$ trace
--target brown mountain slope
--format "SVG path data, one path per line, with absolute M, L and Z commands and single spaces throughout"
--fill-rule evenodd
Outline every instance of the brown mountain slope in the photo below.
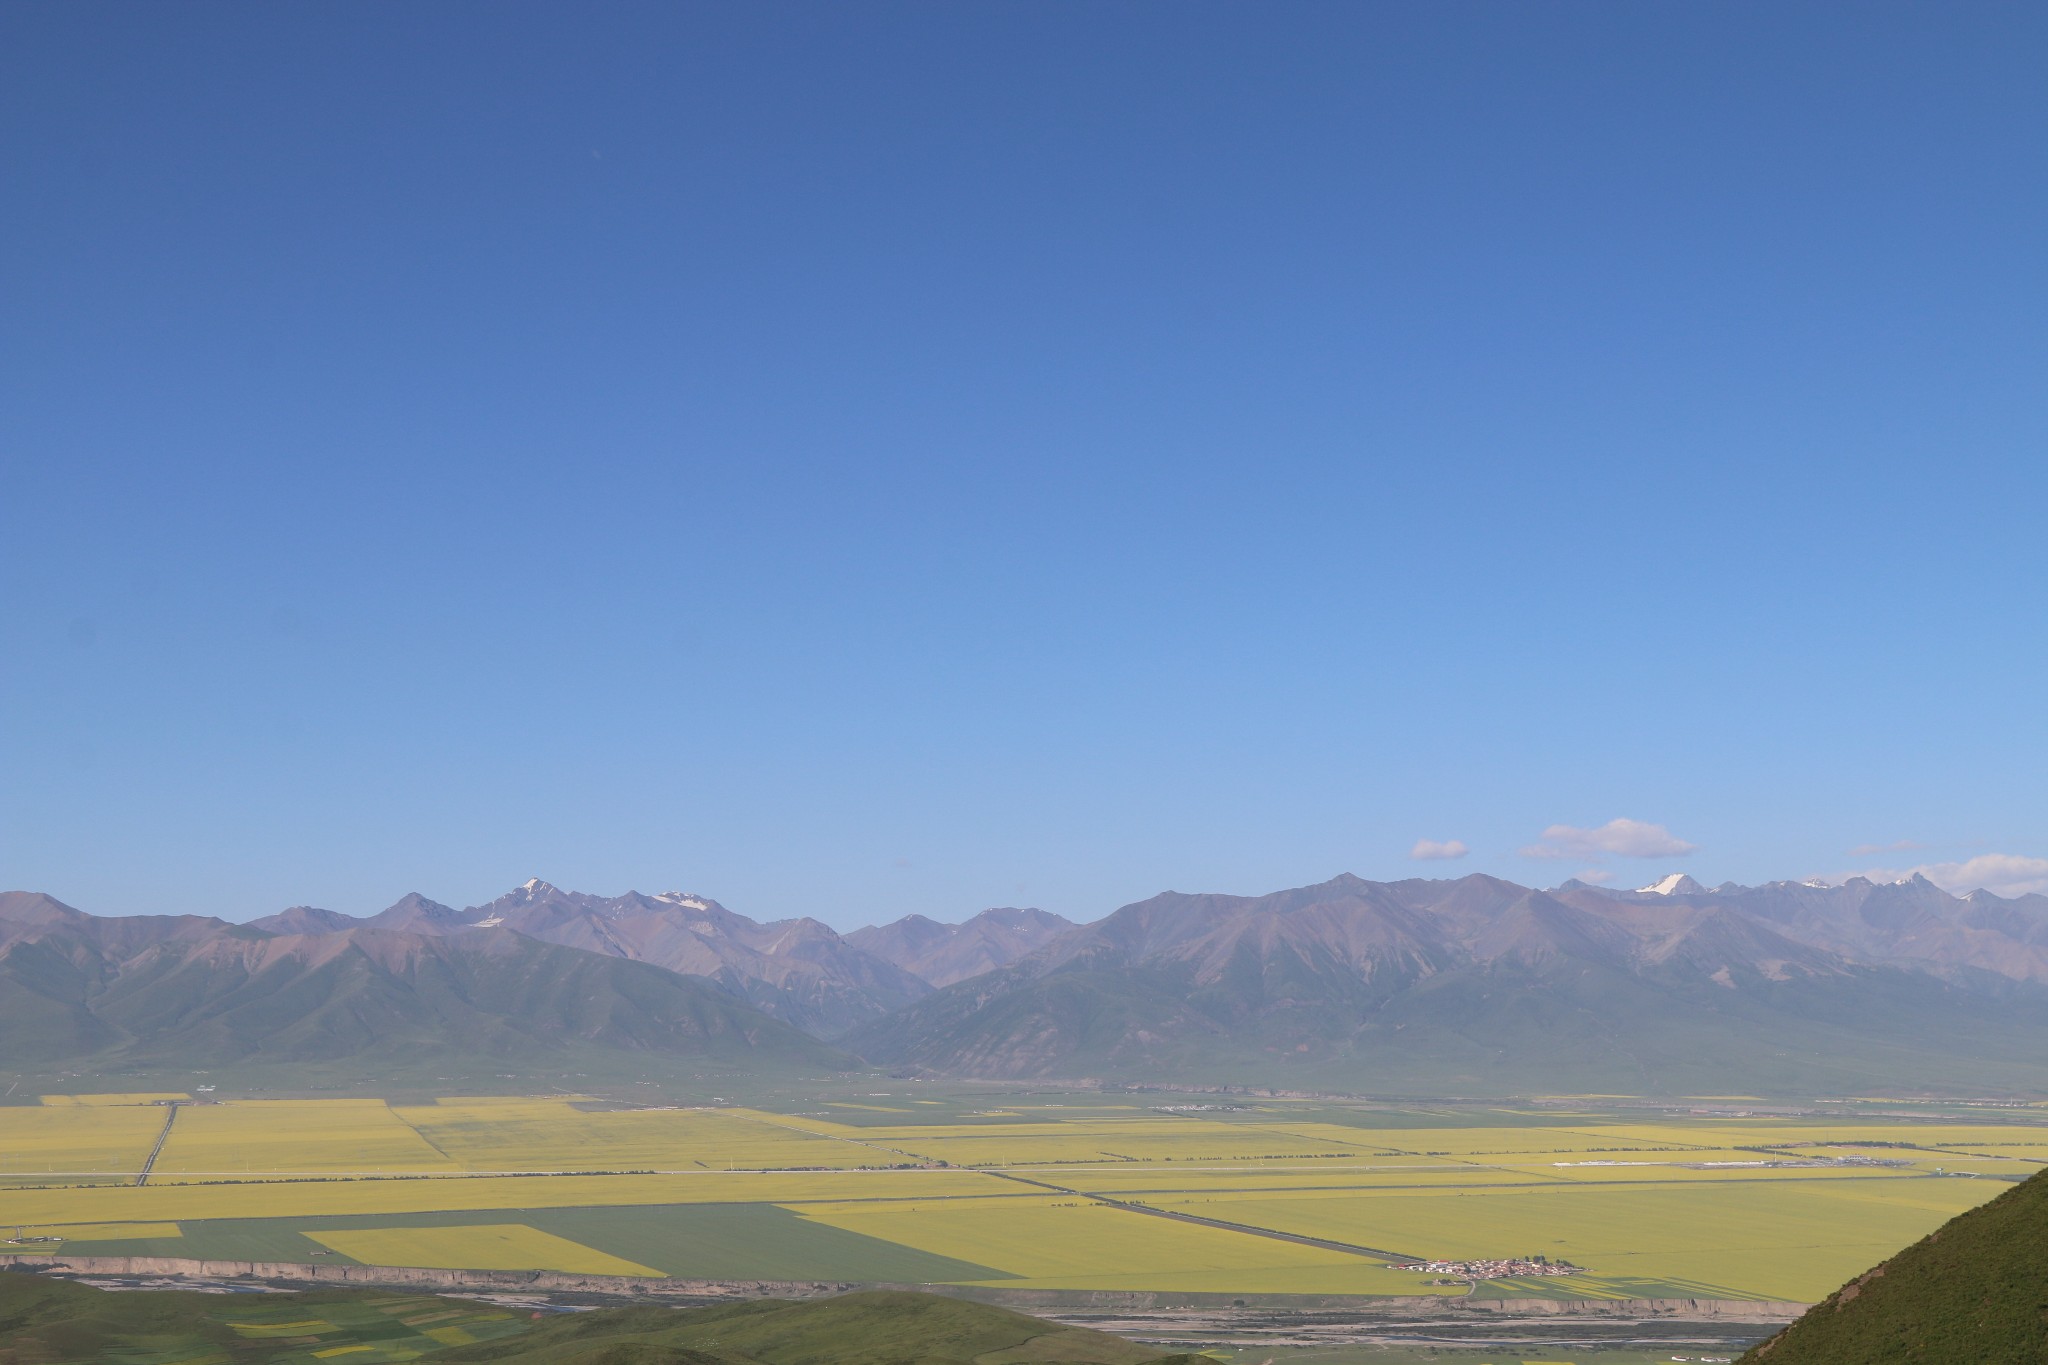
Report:
M 1837 1092 L 1881 1084 L 1999 1090 L 2048 1084 L 2048 989 L 1960 967 L 1940 973 L 1855 961 L 1805 943 L 1712 897 L 1549 894 L 1480 875 L 1449 882 L 1373 883 L 1351 876 L 1259 897 L 1165 894 L 1123 908 L 1004 968 L 954 985 L 848 1036 L 847 1045 L 874 1062 L 956 1075 L 1176 1080 L 1425 1093 L 1655 1092 Z
M 484 905 L 457 912 L 414 894 L 366 922 L 381 927 L 403 927 L 417 932 L 460 935 L 474 929 L 504 927 L 542 941 L 651 964 L 676 973 L 705 978 L 772 1015 L 816 1035 L 829 1038 L 929 993 L 928 984 L 895 964 L 854 947 L 825 925 L 809 917 L 761 924 L 707 898 L 673 891 L 652 897 L 634 891 L 610 898 L 564 890 L 535 879 Z

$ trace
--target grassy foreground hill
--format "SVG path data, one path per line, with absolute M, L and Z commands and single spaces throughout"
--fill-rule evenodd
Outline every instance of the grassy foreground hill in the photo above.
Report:
M 1743 1365 L 2037 1365 L 2048 1360 L 2048 1173 L 2043 1171 L 1977 1209 L 1964 1213 L 1917 1243 L 1843 1287 L 1776 1336 L 1758 1345 L 1742 1358 Z
M 31 1273 L 0 1271 L 0 1365 L 55 1365 L 112 1360 L 141 1363 L 203 1360 L 223 1365 L 317 1365 L 335 1357 L 359 1365 L 419 1359 L 458 1365 L 497 1361 L 512 1365 L 1149 1365 L 1190 1360 L 1103 1333 L 1043 1321 L 1010 1310 L 929 1294 L 877 1291 L 809 1301 L 760 1300 L 703 1308 L 636 1306 L 546 1317 L 471 1300 L 376 1290 L 342 1290 L 260 1295 L 224 1295 L 179 1291 L 112 1292 Z

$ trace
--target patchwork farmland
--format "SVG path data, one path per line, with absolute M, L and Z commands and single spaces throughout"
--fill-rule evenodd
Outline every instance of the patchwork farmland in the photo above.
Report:
M 0 1106 L 0 1218 L 16 1252 L 165 1256 L 735 1279 L 822 1280 L 1246 1294 L 1809 1300 L 2048 1163 L 2048 1111 L 2006 1110 L 1979 1116 L 1846 1112 L 1837 1117 L 1636 1117 L 1612 1110 L 1403 1109 L 1275 1100 L 1162 1106 L 1098 1094 L 921 1097 L 874 1094 L 782 1113 L 768 1107 L 634 1107 L 570 1097 L 450 1097 L 431 1102 L 331 1099 L 190 1101 L 174 1095 L 52 1096 L 43 1104 Z M 1581 1267 L 1579 1274 L 1478 1280 L 1396 1267 L 1541 1258 Z

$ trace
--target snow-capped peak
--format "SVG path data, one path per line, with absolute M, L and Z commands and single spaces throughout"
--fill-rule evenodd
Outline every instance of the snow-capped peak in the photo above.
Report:
M 688 909 L 705 910 L 710 909 L 710 903 L 703 898 L 676 891 L 671 891 L 655 895 L 656 900 Z
M 1668 896 L 1676 894 L 1699 894 L 1705 890 L 1689 875 L 1681 873 L 1673 873 L 1647 886 L 1637 888 L 1637 894 L 1654 894 Z
M 538 878 L 529 878 L 516 889 L 530 898 L 558 890 L 553 885 Z

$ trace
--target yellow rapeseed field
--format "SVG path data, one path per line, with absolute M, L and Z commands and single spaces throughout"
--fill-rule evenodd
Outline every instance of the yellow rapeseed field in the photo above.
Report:
M 1005 1194 L 1020 1187 L 977 1171 L 912 1171 L 753 1173 L 635 1176 L 435 1177 L 160 1185 L 14 1189 L 6 1192 L 5 1215 L 10 1223 L 157 1221 L 597 1206 L 702 1203 L 837 1201 L 909 1197 L 938 1199 L 955 1196 Z
M 1594 1273 L 1545 1288 L 1590 1296 L 1641 1294 L 1649 1284 L 1712 1297 L 1812 1298 L 2048 1162 L 2048 1124 L 1741 1118 L 1629 1122 L 1578 1114 L 1488 1114 L 1512 1123 L 1461 1127 L 1450 1110 L 1428 1127 L 1355 1127 L 1326 1121 L 1327 1107 L 1273 1105 L 1271 1117 L 1229 1121 L 1091 1104 L 1014 1103 L 1025 1121 L 920 1123 L 894 1100 L 830 1102 L 886 1121 L 871 1127 L 742 1108 L 583 1110 L 569 1097 L 462 1097 L 392 1106 L 373 1100 L 276 1100 L 181 1105 L 148 1186 L 129 1183 L 173 1112 L 149 1095 L 64 1097 L 40 1106 L 0 1107 L 0 1221 L 79 1241 L 176 1236 L 181 1221 L 446 1213 L 473 1227 L 525 1229 L 486 1242 L 413 1227 L 348 1231 L 360 1260 L 486 1268 L 507 1258 L 588 1270 L 607 1257 L 601 1222 L 576 1225 L 593 1244 L 537 1242 L 517 1210 L 704 1204 L 772 1203 L 812 1221 L 1007 1271 L 1000 1283 L 1044 1287 L 1379 1294 L 1421 1292 L 1423 1279 L 1347 1253 L 1111 1207 L 1090 1196 L 1132 1201 L 1248 1227 L 1457 1260 L 1539 1253 L 1585 1263 Z M 1894 1166 L 1767 1165 L 1847 1156 L 1902 1163 Z
M 1392 1151 L 1470 1157 L 1557 1153 L 1597 1152 L 1605 1150 L 1649 1150 L 1722 1144 L 1702 1141 L 1679 1142 L 1659 1141 L 1613 1128 L 1523 1127 L 1425 1128 L 1371 1130 L 1356 1129 L 1359 1140 L 1382 1144 Z
M 808 1220 L 1011 1272 L 983 1283 L 1008 1287 L 1292 1293 L 1376 1294 L 1424 1292 L 1413 1275 L 1401 1275 L 1370 1259 L 1249 1234 L 1158 1218 L 1089 1201 L 1047 1197 L 1027 1200 L 862 1203 L 795 1206 L 795 1210 Z
M 944 1126 L 855 1129 L 863 1140 L 917 1156 L 958 1165 L 1003 1166 L 1084 1162 L 1244 1161 L 1297 1158 L 1350 1158 L 1370 1149 L 1258 1125 L 1138 1118 L 1123 1120 L 989 1126 Z
M 0 1108 L 0 1176 L 43 1182 L 58 1173 L 123 1175 L 138 1172 L 162 1129 L 168 1111 L 158 1107 L 73 1106 L 49 1107 L 14 1106 Z
M 524 1105 L 478 1104 L 468 1101 L 444 1101 L 437 1105 L 404 1107 L 394 1112 L 429 1142 L 466 1170 L 674 1171 L 820 1167 L 847 1168 L 893 1164 L 890 1154 L 853 1143 L 810 1135 L 741 1111 L 699 1109 L 584 1112 L 565 1102 L 542 1101 Z
M 1244 1169 L 1207 1163 L 1192 1162 L 1170 1166 L 1086 1167 L 1022 1167 L 1015 1170 L 1033 1180 L 1068 1190 L 1122 1197 L 1156 1192 L 1372 1190 L 1382 1188 L 1441 1188 L 1528 1183 L 1544 1178 L 1521 1172 L 1478 1166 L 1447 1168 L 1377 1168 L 1332 1162 L 1327 1169 L 1255 1167 Z
M 38 1225 L 23 1227 L 23 1237 L 55 1236 L 67 1240 L 148 1239 L 181 1237 L 183 1231 L 176 1223 L 121 1223 Z
M 1525 1187 L 1448 1192 L 1384 1191 L 1355 1195 L 1322 1193 L 1270 1198 L 1229 1195 L 1149 1199 L 1150 1203 L 1207 1217 L 1432 1257 L 1457 1259 L 1541 1254 L 1573 1261 L 1602 1276 L 1644 1279 L 1689 1286 L 1708 1296 L 1815 1300 L 1960 1212 L 2009 1187 L 1989 1181 L 1875 1180 L 1755 1183 L 1722 1182 L 1646 1187 L 1580 1186 Z
M 378 1100 L 276 1100 L 182 1107 L 152 1174 L 152 1182 L 228 1177 L 255 1178 L 266 1174 L 452 1172 L 460 1168 Z
M 553 1270 L 587 1274 L 659 1277 L 662 1272 L 516 1222 L 427 1228 L 398 1228 L 308 1232 L 309 1238 L 365 1264 L 479 1270 Z

